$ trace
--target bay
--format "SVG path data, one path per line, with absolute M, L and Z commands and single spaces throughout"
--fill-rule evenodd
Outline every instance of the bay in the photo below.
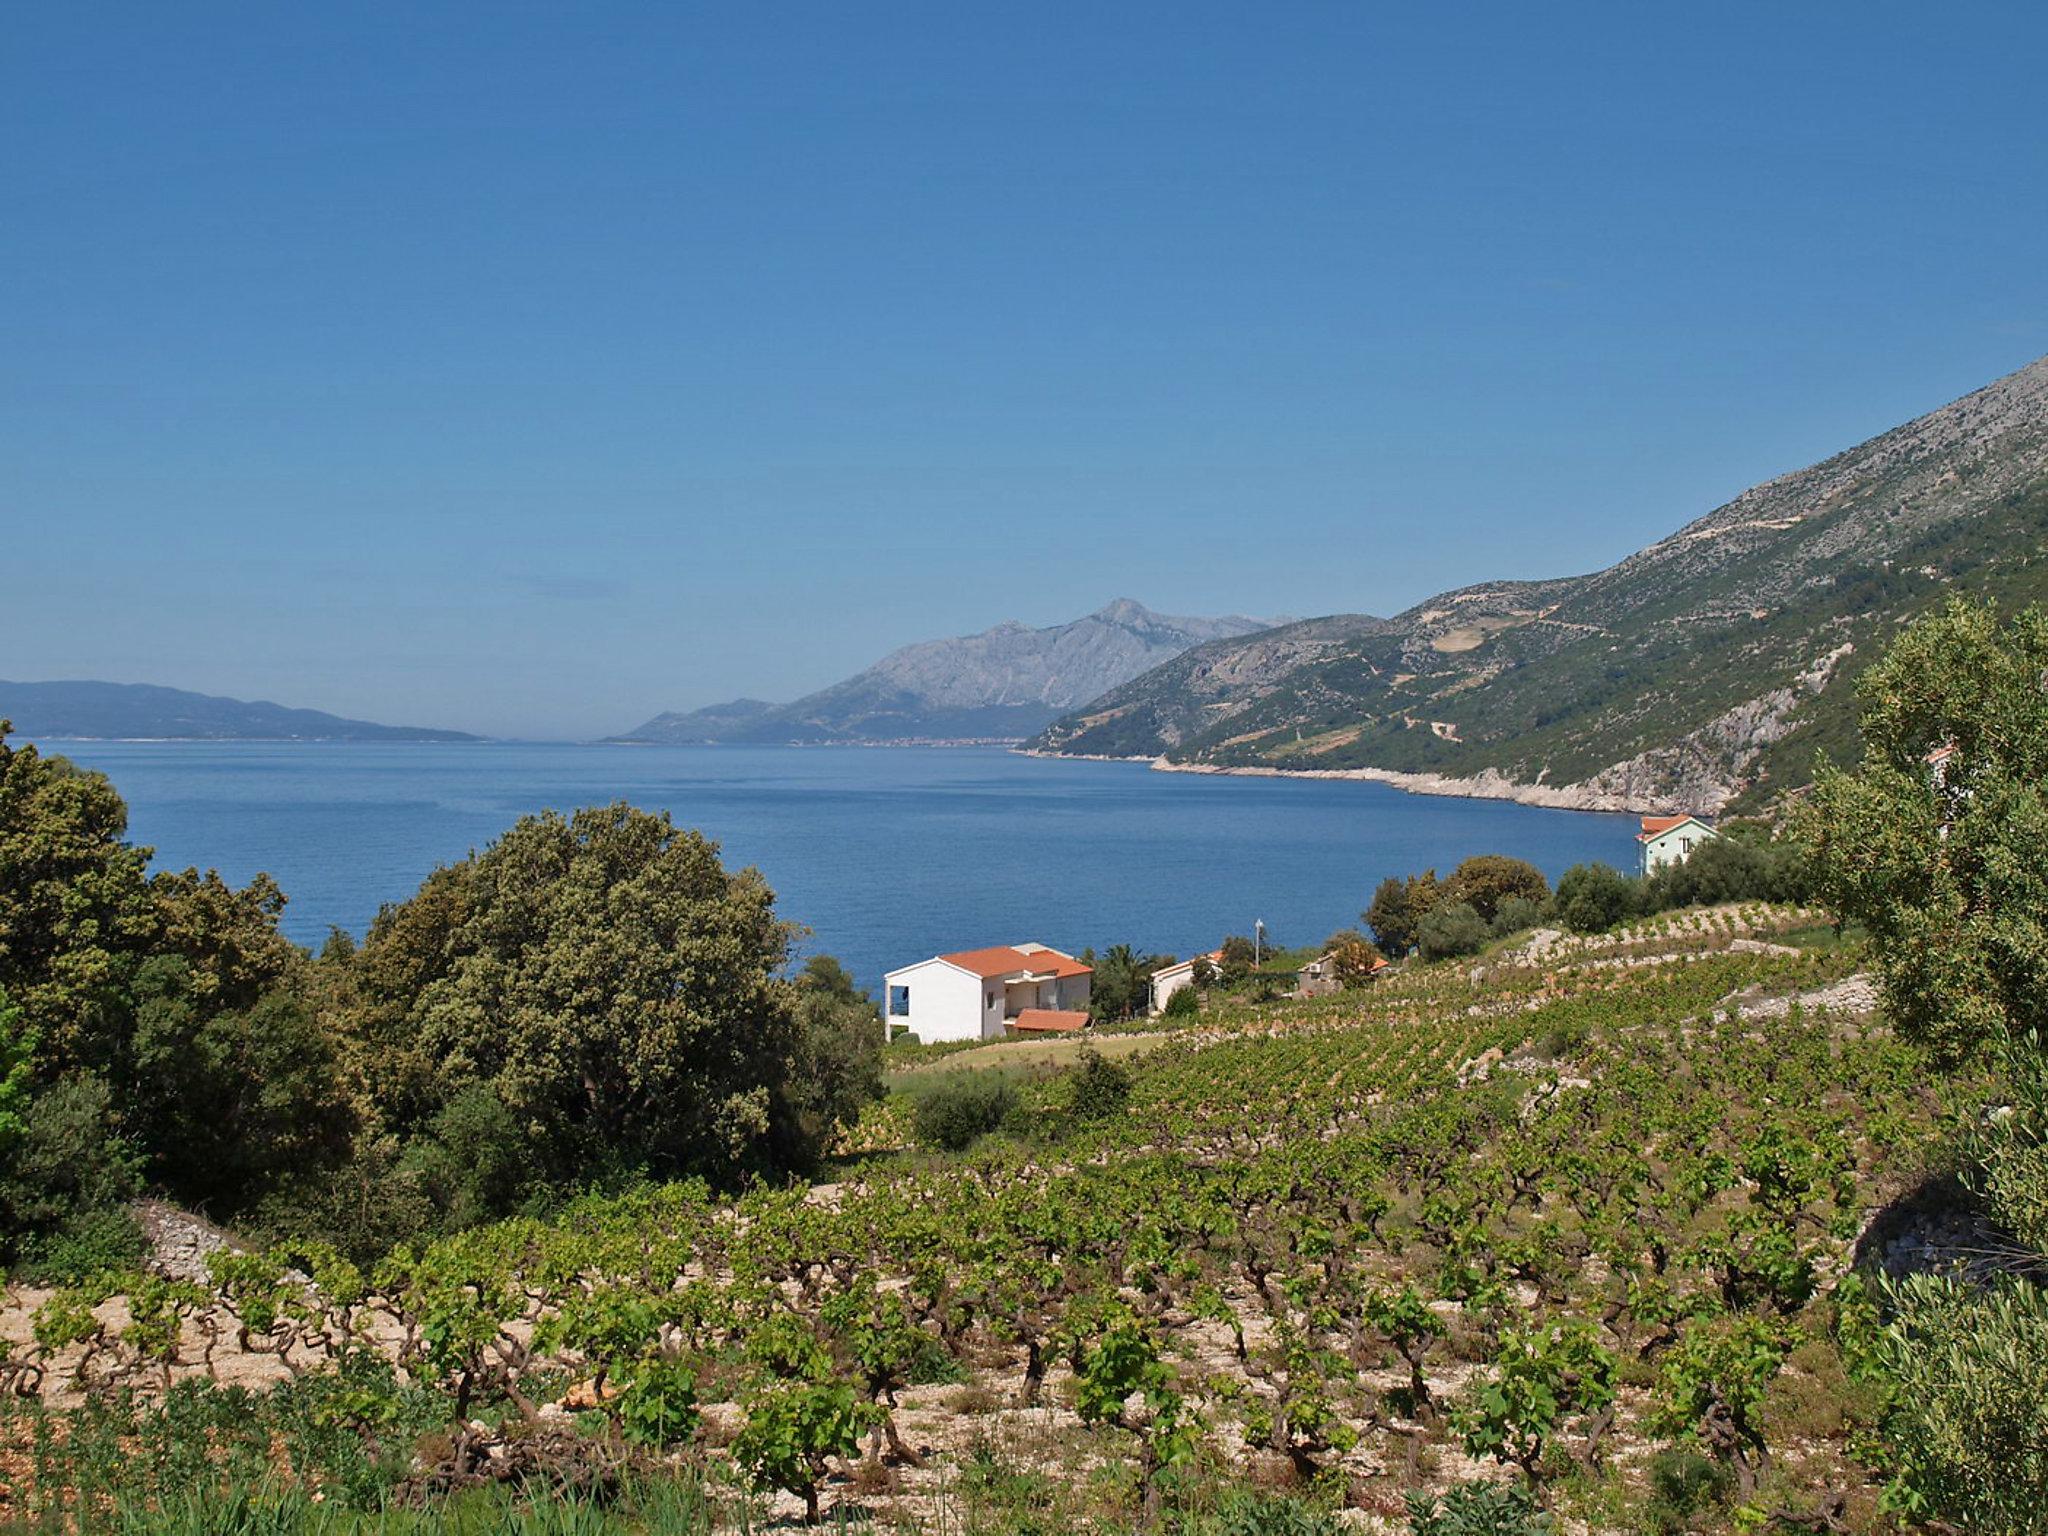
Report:
M 130 804 L 132 840 L 156 848 L 158 867 L 215 867 L 238 884 L 266 870 L 289 895 L 282 926 L 298 942 L 317 947 L 333 926 L 361 936 L 380 904 L 408 897 L 434 867 L 484 846 L 525 813 L 627 800 L 720 841 L 729 865 L 757 865 L 777 892 L 780 913 L 811 928 L 800 949 L 837 954 L 870 989 L 887 969 L 944 951 L 1033 939 L 1071 950 L 1126 941 L 1141 951 L 1188 956 L 1263 919 L 1276 943 L 1306 945 L 1355 922 L 1378 880 L 1492 851 L 1529 859 L 1554 879 L 1574 862 L 1599 859 L 1628 870 L 1635 860 L 1635 818 L 1408 794 L 1371 782 L 1160 774 L 1143 764 L 1036 759 L 993 748 L 760 748 L 519 744 L 51 742 L 46 747 L 108 774 Z

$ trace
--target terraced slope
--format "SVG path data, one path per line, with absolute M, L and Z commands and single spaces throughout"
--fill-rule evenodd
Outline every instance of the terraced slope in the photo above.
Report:
M 369 1504 L 433 1509 L 479 1467 L 524 1468 L 529 1491 L 575 1487 L 595 1454 L 613 1470 L 761 1493 L 719 1530 L 798 1518 L 804 1480 L 819 1507 L 899 1531 L 1131 1531 L 1168 1512 L 1177 1531 L 1236 1484 L 1350 1508 L 1343 1530 L 1397 1530 L 1406 1495 L 1494 1477 L 1519 1445 L 1573 1532 L 1653 1530 L 1651 1458 L 1714 1443 L 1725 1477 L 1770 1474 L 1754 1504 L 1798 1530 L 1879 1531 L 1872 1409 L 1838 1343 L 1852 1264 L 1902 1268 L 1939 1261 L 1936 1229 L 1891 1201 L 1925 1169 L 1938 1118 L 1925 1062 L 1869 1016 L 1855 951 L 1833 948 L 1813 914 L 1754 906 L 1675 913 L 1595 939 L 1536 934 L 1474 962 L 1404 967 L 1369 990 L 1276 1007 L 1216 1009 L 1129 1062 L 1128 1097 L 1080 1116 L 1066 1079 L 1033 1086 L 1009 1134 L 958 1156 L 872 1156 L 829 1185 L 717 1198 L 698 1185 L 630 1189 L 399 1252 L 371 1278 L 317 1249 L 223 1258 L 211 1283 L 172 1289 L 134 1275 L 54 1293 L 8 1290 L 0 1312 L 1 1521 L 31 1519 L 88 1477 L 127 1476 L 151 1497 L 214 1489 L 236 1466 Z M 859 1426 L 798 1474 L 760 1449 L 803 1408 Z M 1558 1410 L 1511 1420 L 1541 1440 L 1489 1449 L 1489 1382 L 1539 1379 Z M 1726 1496 L 1705 1501 L 1683 1528 L 1725 1536 L 1754 1527 Z M 333 1471 L 362 1424 L 388 1454 L 347 1485 Z M 118 1433 L 118 1469 L 37 1447 L 89 1446 Z M 1703 1441 L 1725 1397 L 1740 1405 L 1739 1440 Z M 177 1455 L 179 1425 L 215 1425 L 209 1456 Z M 1231 1530 L 1337 1531 L 1306 1514 Z M 337 1431 L 285 1440 L 315 1410 Z
M 1493 583 L 1446 592 L 1392 619 L 1338 615 L 1199 647 L 1056 721 L 1031 746 L 1060 754 L 1162 757 L 1168 766 L 1366 772 L 1437 792 L 1486 794 L 1589 808 L 1715 810 L 1804 783 L 1816 748 L 1847 750 L 1853 737 L 1850 683 L 1885 634 L 1953 589 L 2020 602 L 2048 597 L 2048 358 L 1822 463 L 1765 483 L 1606 571 L 1556 581 Z

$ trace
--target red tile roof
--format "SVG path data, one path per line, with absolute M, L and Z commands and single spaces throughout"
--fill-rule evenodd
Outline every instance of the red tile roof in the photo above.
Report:
M 1062 977 L 1092 974 L 1092 968 L 1057 951 L 1046 949 L 1026 952 L 1010 946 L 997 946 L 983 949 L 943 954 L 940 959 L 986 979 L 1021 972 Z
M 1641 830 L 1637 841 L 1646 842 L 1688 822 L 1696 822 L 1698 818 L 1689 814 L 1667 816 L 1645 816 L 1641 818 Z
M 1020 1032 L 1066 1033 L 1081 1030 L 1089 1024 L 1089 1016 L 1086 1012 L 1046 1009 L 1023 1009 L 1014 1018 L 1007 1021 L 1010 1027 Z

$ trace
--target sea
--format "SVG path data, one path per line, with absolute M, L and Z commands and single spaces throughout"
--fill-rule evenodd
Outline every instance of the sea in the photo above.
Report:
M 681 747 L 549 744 L 302 743 L 49 741 L 44 748 L 106 773 L 129 803 L 131 840 L 154 848 L 156 868 L 215 867 L 237 884 L 268 871 L 289 896 L 282 926 L 295 941 L 317 948 L 335 927 L 360 937 L 382 904 L 406 899 L 433 868 L 486 846 L 522 815 L 625 800 L 715 838 L 729 867 L 755 865 L 769 880 L 781 915 L 805 926 L 798 953 L 833 953 L 870 989 L 888 969 L 947 951 L 1034 939 L 1070 951 L 1127 942 L 1141 952 L 1187 957 L 1262 922 L 1274 945 L 1307 945 L 1358 921 L 1378 881 L 1492 851 L 1528 859 L 1552 878 L 1581 860 L 1630 867 L 1637 824 L 1631 817 L 1419 795 L 1364 781 L 1168 774 L 1139 763 L 1058 760 L 974 747 Z

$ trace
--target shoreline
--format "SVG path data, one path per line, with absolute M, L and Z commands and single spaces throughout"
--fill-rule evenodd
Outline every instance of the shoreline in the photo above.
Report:
M 1654 814 L 1668 809 L 1663 801 L 1571 786 L 1558 787 L 1520 783 L 1491 768 L 1463 777 L 1435 773 L 1366 768 L 1344 769 L 1286 769 L 1262 765 L 1230 765 L 1175 763 L 1162 756 L 1057 753 L 1019 748 L 1019 755 L 1069 761 L 1146 763 L 1153 771 L 1199 775 L 1354 781 L 1384 784 L 1407 793 L 1437 797 L 1501 801 L 1536 807 L 1601 814 Z

